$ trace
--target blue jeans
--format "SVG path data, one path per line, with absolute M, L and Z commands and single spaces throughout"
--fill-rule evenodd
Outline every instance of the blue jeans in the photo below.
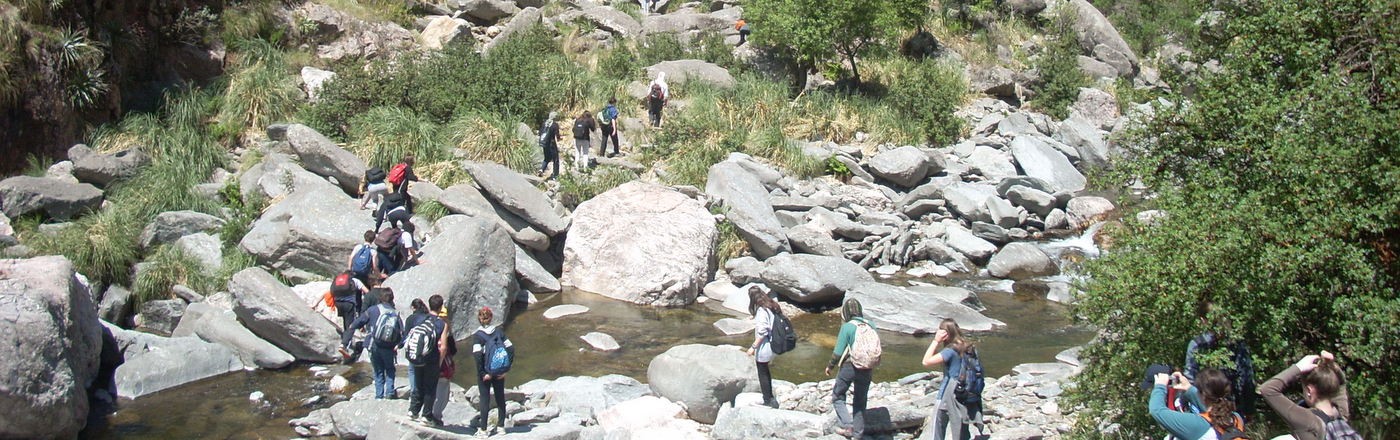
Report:
M 392 398 L 396 397 L 395 388 L 395 360 L 396 354 L 394 348 L 386 348 L 375 346 L 370 350 L 370 359 L 373 371 L 373 379 L 376 399 Z

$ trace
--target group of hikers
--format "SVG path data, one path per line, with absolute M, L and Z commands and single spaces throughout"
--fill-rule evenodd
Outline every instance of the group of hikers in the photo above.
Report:
M 617 99 L 613 96 L 597 114 L 596 119 L 592 111 L 584 111 L 574 119 L 571 133 L 575 145 L 574 167 L 575 171 L 584 171 L 590 166 L 593 160 L 591 155 L 593 135 L 596 130 L 601 137 L 597 157 L 615 157 L 621 154 L 621 145 L 619 133 L 619 124 L 620 113 L 617 106 Z M 560 172 L 560 157 L 558 143 L 563 137 L 558 122 L 559 112 L 551 112 L 538 129 L 538 143 L 543 152 L 543 158 L 538 175 L 543 177 L 552 163 L 553 169 L 549 179 L 557 179 Z M 644 99 L 651 128 L 658 128 L 662 127 L 662 115 L 670 97 L 670 90 L 663 71 L 649 85 Z M 612 153 L 608 153 L 609 142 L 612 144 Z

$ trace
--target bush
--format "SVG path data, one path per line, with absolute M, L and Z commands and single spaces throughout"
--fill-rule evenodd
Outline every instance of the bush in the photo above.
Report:
M 1051 27 L 1055 38 L 1049 42 L 1046 51 L 1035 64 L 1044 83 L 1032 103 L 1037 108 L 1058 119 L 1068 118 L 1068 108 L 1078 98 L 1079 88 L 1088 85 L 1088 78 L 1079 68 L 1077 59 L 1081 49 L 1073 27 L 1076 16 L 1068 7 L 1063 7 L 1058 13 Z
M 947 64 L 934 61 L 921 61 L 904 64 L 889 89 L 888 102 L 894 113 L 905 117 L 910 128 L 909 137 L 935 145 L 949 144 L 956 140 L 961 132 L 963 121 L 953 114 L 962 103 L 966 88 L 961 71 Z
M 627 47 L 619 45 L 603 54 L 598 59 L 597 66 L 597 70 L 599 74 L 607 78 L 611 78 L 621 80 L 631 80 L 639 78 L 640 68 L 636 55 Z
M 145 262 L 147 266 L 139 274 L 133 285 L 133 291 L 138 305 L 146 301 L 168 299 L 173 286 L 177 284 L 186 286 L 199 292 L 210 292 L 216 288 L 215 277 L 205 273 L 204 268 L 199 262 L 173 245 L 164 245 L 155 251 Z
M 1192 41 L 1197 29 L 1195 22 L 1203 12 L 1211 9 L 1210 2 L 1203 0 L 1150 1 L 1140 0 L 1092 0 L 1093 5 L 1104 13 L 1136 53 L 1141 57 L 1152 53 L 1168 42 L 1186 43 Z
M 263 131 L 267 125 L 285 120 L 294 115 L 305 96 L 277 50 L 261 40 L 251 40 L 255 42 L 236 43 L 235 46 L 266 46 L 257 52 L 249 51 L 241 66 L 234 69 L 227 77 L 228 83 L 217 119 L 220 124 L 231 127 L 230 132 Z

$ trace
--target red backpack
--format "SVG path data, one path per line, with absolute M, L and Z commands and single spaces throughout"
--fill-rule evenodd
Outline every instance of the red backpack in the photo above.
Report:
M 353 282 L 352 275 L 348 270 L 337 275 L 332 281 L 330 289 L 332 295 L 338 299 L 343 299 L 354 295 L 355 289 Z
M 387 180 L 393 187 L 397 188 L 401 186 L 405 179 L 408 165 L 403 163 L 399 163 L 392 168 L 388 175 Z

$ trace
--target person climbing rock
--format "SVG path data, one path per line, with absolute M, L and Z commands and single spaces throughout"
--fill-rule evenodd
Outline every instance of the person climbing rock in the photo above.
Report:
M 446 350 L 443 340 L 447 334 L 445 322 L 438 318 L 421 299 L 415 299 L 411 304 L 413 312 L 406 320 L 407 332 L 398 347 L 404 350 L 412 370 L 411 380 L 413 384 L 409 405 L 410 419 L 418 420 L 420 413 L 425 421 L 434 426 L 440 426 L 444 423 L 432 414 L 435 403 L 437 384 L 440 374 L 442 353 Z
M 394 193 L 400 194 L 403 198 L 403 205 L 411 215 L 415 206 L 411 196 L 408 192 L 409 186 L 409 182 L 420 181 L 414 170 L 415 157 L 411 155 L 405 155 L 400 162 L 391 169 L 386 178 Z
M 577 171 L 582 171 L 588 168 L 590 160 L 589 153 L 591 146 L 591 137 L 592 131 L 596 130 L 596 124 L 591 112 L 585 111 L 576 119 L 575 118 L 572 132 L 575 143 L 576 151 L 576 161 L 575 166 Z
M 369 308 L 352 323 L 342 337 L 342 350 L 350 346 L 353 333 L 362 328 L 366 328 L 369 335 L 366 339 L 366 345 L 369 350 L 373 376 L 375 399 L 395 399 L 395 370 L 396 346 L 402 338 L 403 324 L 394 305 L 394 294 L 390 288 L 374 288 L 369 295 L 376 298 L 377 304 Z
M 742 16 L 735 24 L 735 28 L 738 32 L 740 38 L 738 44 L 735 46 L 738 47 L 743 45 L 747 42 L 747 37 L 750 33 L 750 29 L 749 25 Z
M 556 121 L 558 116 L 558 112 L 550 112 L 547 119 L 543 122 L 539 130 L 539 145 L 543 151 L 543 160 L 540 167 L 539 176 L 543 177 L 546 169 L 553 163 L 553 172 L 549 179 L 557 179 L 560 171 L 560 160 L 558 148 L 558 140 L 560 135 L 558 125 Z
M 665 72 L 660 72 L 657 77 L 648 87 L 648 92 L 646 100 L 649 118 L 652 127 L 662 127 L 663 110 L 669 99 L 669 87 L 665 80 Z

